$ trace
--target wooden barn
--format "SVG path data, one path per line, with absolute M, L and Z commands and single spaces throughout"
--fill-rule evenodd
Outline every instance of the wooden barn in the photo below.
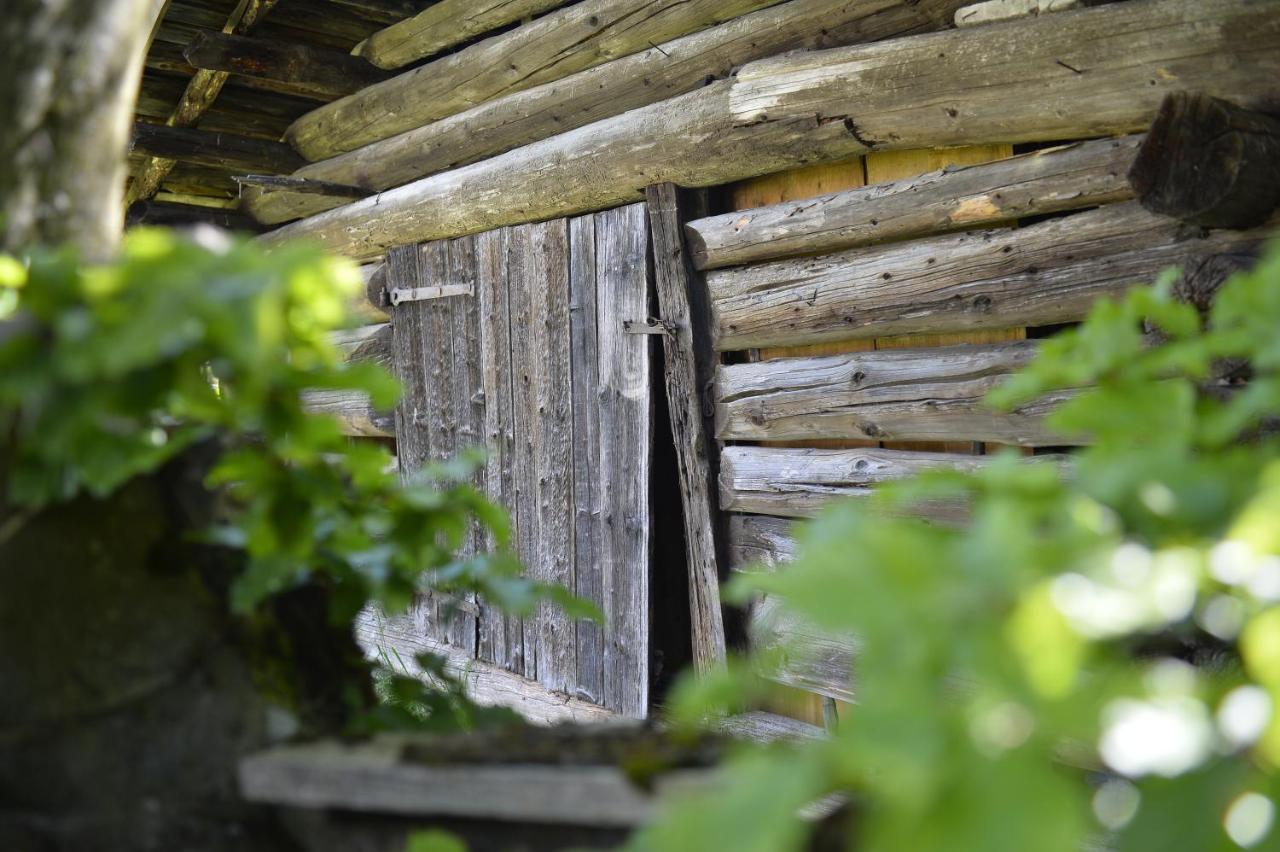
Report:
M 402 472 L 484 446 L 483 488 L 511 513 L 518 553 L 532 576 L 563 584 L 604 610 L 604 627 L 571 621 L 551 608 L 521 622 L 491 610 L 484 601 L 422 600 L 406 619 L 369 613 L 360 627 L 372 653 L 444 652 L 481 703 L 506 703 L 537 722 L 649 716 L 674 673 L 689 663 L 712 668 L 735 644 L 798 642 L 782 676 L 797 701 L 741 720 L 744 734 L 809 733 L 853 698 L 850 639 L 816 634 L 763 599 L 747 614 L 721 608 L 717 585 L 736 569 L 783 569 L 794 548 L 789 526 L 827 503 L 927 467 L 976 467 L 997 446 L 1033 454 L 1068 450 L 1043 422 L 1059 397 L 998 414 L 982 406 L 982 394 L 1030 360 L 1041 340 L 1082 318 L 1094 302 L 1181 264 L 1189 276 L 1218 274 L 1258 252 L 1277 202 L 1280 12 L 1278 0 L 441 0 L 169 0 L 148 52 L 132 150 L 129 218 L 132 223 L 210 222 L 256 233 L 268 245 L 304 239 L 362 263 L 368 282 L 361 323 L 340 340 L 354 358 L 379 360 L 400 377 L 406 392 L 396 411 L 375 411 L 358 396 L 315 394 L 314 407 L 337 414 L 355 439 L 393 442 Z

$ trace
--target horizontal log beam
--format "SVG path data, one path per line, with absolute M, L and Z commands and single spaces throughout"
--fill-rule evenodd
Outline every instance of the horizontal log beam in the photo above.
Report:
M 713 216 L 687 223 L 686 234 L 690 252 L 699 269 L 712 269 L 798 255 L 826 253 L 856 246 L 1001 223 L 1020 218 L 1092 207 L 1129 199 L 1133 194 L 1125 176 L 1144 137 L 1132 136 L 1066 145 L 980 165 L 944 169 L 908 179 L 868 186 L 793 202 Z
M 782 359 L 721 366 L 715 385 L 717 437 L 723 440 L 802 440 L 818 438 L 843 438 L 904 441 L 973 440 L 1025 446 L 1061 445 L 1084 442 L 1081 437 L 1056 434 L 1044 423 L 1046 415 L 1071 395 L 1071 391 L 1056 391 L 1009 412 L 995 412 L 984 403 L 985 394 L 1031 361 L 1038 346 L 1033 340 L 1012 343 L 863 352 L 832 356 Z
M 379 412 L 374 410 L 366 394 L 356 391 L 313 390 L 303 393 L 303 405 L 311 414 L 332 415 L 338 419 L 344 434 L 363 437 L 395 437 L 395 412 Z
M 1167 92 L 1194 89 L 1253 108 L 1264 105 L 1275 96 L 1271 82 L 1280 67 L 1280 18 L 1267 0 L 1131 0 L 1127 2 L 1021 19 L 993 26 L 967 28 L 865 47 L 785 56 L 748 65 L 740 71 L 732 96 L 733 117 L 739 123 L 786 121 L 801 115 L 849 123 L 870 148 L 936 147 L 997 141 L 1024 142 L 1085 138 L 1146 130 Z
M 1148 137 L 1128 175 L 1143 206 L 1150 211 L 1207 227 L 1246 228 L 1263 224 L 1280 203 L 1280 119 L 1201 94 L 1180 91 L 1165 98 Z
M 470 164 L 579 127 L 697 89 L 710 78 L 724 78 L 745 63 L 793 50 L 864 43 L 939 27 L 960 0 L 792 0 L 634 54 L 558 80 L 477 105 L 465 111 L 299 169 L 297 176 L 386 190 L 429 175 Z M 260 222 L 277 224 L 332 209 L 343 202 L 277 191 L 248 191 L 244 204 Z
M 731 514 L 728 518 L 728 554 L 730 569 L 740 572 L 755 570 L 777 570 L 787 563 L 793 561 L 798 551 L 793 529 L 795 523 L 788 518 L 743 514 Z
M 287 43 L 261 38 L 207 31 L 198 33 L 182 53 L 191 66 L 211 71 L 224 72 L 274 83 L 271 89 L 282 93 L 327 101 L 342 97 L 389 78 L 388 73 L 361 59 L 339 51 L 305 44 Z
M 261 231 L 261 226 L 253 219 L 230 209 L 185 203 L 150 200 L 133 203 L 126 211 L 126 226 L 130 227 L 143 225 L 164 226 L 169 227 L 200 224 L 209 224 L 229 230 L 255 233 Z
M 1124 3 L 983 27 L 923 35 L 879 44 L 750 63 L 736 79 L 607 119 L 463 168 L 439 174 L 282 228 L 264 238 L 272 243 L 304 236 L 355 258 L 377 257 L 390 246 L 473 233 L 502 225 L 594 210 L 639 200 L 644 185 L 669 181 L 688 186 L 709 186 L 824 159 L 838 159 L 874 150 L 1007 141 L 1038 141 L 1136 132 L 1146 128 L 1166 91 L 1187 86 L 1250 104 L 1263 98 L 1280 72 L 1280 19 L 1255 0 L 1134 0 Z M 1062 67 L 1073 59 L 1087 67 L 1085 74 Z
M 137 153 L 228 171 L 253 171 L 274 174 L 287 174 L 302 165 L 302 160 L 287 144 L 233 134 L 135 121 L 130 151 Z
M 752 604 L 748 626 L 748 636 L 752 648 L 757 650 L 772 649 L 781 651 L 781 659 L 775 668 L 770 668 L 765 674 L 774 681 L 840 701 L 852 702 L 856 700 L 852 672 L 858 644 L 856 638 L 820 629 L 789 610 L 776 598 L 766 596 Z
M 380 257 L 393 246 L 491 230 L 497 227 L 610 208 L 642 200 L 645 185 L 670 181 L 682 185 L 715 185 L 740 177 L 744 160 L 754 163 L 762 173 L 796 167 L 821 156 L 853 156 L 866 150 L 840 123 L 820 124 L 813 118 L 759 127 L 734 127 L 729 116 L 729 81 L 720 81 L 698 91 L 574 130 L 472 165 L 424 179 L 271 231 L 261 239 L 269 245 L 304 237 L 340 254 L 361 260 Z
M 649 49 L 658 44 L 772 4 L 778 0 L 586 0 L 372 86 L 363 91 L 303 115 L 287 130 L 286 139 L 310 161 L 330 157 L 468 109 L 473 105 L 559 79 L 618 57 Z
M 955 26 L 960 27 L 976 26 L 1013 20 L 1024 17 L 1074 9 L 1083 5 L 1096 4 L 1097 0 L 985 0 L 959 9 L 955 16 Z
M 989 463 L 991 457 L 946 453 L 920 452 L 871 448 L 843 449 L 786 448 L 755 446 L 729 446 L 722 452 L 719 484 L 721 508 L 728 511 L 755 513 L 788 517 L 813 517 L 835 499 L 869 496 L 875 485 L 912 476 L 930 470 L 974 471 Z M 967 507 L 958 501 L 934 502 L 921 508 L 919 514 L 941 521 L 962 521 L 968 518 Z
M 1017 230 L 975 231 L 833 254 L 708 272 L 717 349 L 728 350 L 894 335 L 1045 325 L 1082 320 L 1096 299 L 1119 296 L 1136 284 L 1152 282 L 1168 266 L 1189 266 L 1205 255 L 1257 251 L 1272 230 L 1192 232 L 1176 221 L 1148 213 L 1134 201 L 1059 218 Z
M 352 53 L 383 69 L 395 69 L 427 57 L 505 25 L 564 5 L 567 0 L 441 0 L 428 8 L 371 35 L 355 47 Z

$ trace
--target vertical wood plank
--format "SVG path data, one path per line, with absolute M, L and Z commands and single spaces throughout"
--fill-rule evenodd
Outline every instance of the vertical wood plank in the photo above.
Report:
M 565 219 L 524 226 L 517 231 L 528 231 L 520 253 L 511 257 L 521 268 L 512 290 L 521 291 L 521 311 L 513 319 L 513 360 L 521 374 L 517 426 L 518 439 L 528 450 L 519 502 L 522 514 L 528 507 L 534 525 L 521 530 L 536 529 L 525 563 L 530 577 L 573 589 L 573 445 L 569 332 L 568 231 Z M 571 691 L 576 677 L 576 626 L 556 607 L 540 603 L 536 620 L 525 622 L 526 673 L 552 690 Z M 534 674 L 529 673 L 528 651 L 531 644 L 536 648 Z
M 432 316 L 427 303 L 409 303 L 393 308 L 392 362 L 393 371 L 403 386 L 403 394 L 396 410 L 397 461 L 402 479 L 407 479 L 431 456 L 430 423 L 430 378 L 426 356 Z M 421 286 L 422 275 L 420 246 L 414 245 L 395 248 L 388 253 L 386 265 L 389 287 L 406 288 Z M 435 596 L 428 592 L 421 595 L 411 608 L 410 615 L 416 628 L 425 635 L 443 641 L 446 636 L 439 626 Z
M 648 488 L 652 447 L 652 408 L 650 376 L 650 337 L 624 333 L 623 320 L 642 320 L 648 316 L 649 276 L 647 258 L 648 231 L 643 203 L 596 213 L 597 314 L 599 398 L 600 489 L 603 499 L 603 587 L 605 607 L 605 706 L 630 716 L 641 717 L 647 715 L 649 680 L 649 596 L 650 528 Z
M 479 372 L 478 319 L 475 295 L 458 295 L 438 300 L 449 325 L 451 360 L 447 376 L 450 407 L 445 412 L 452 451 L 435 457 L 434 461 L 444 461 L 480 445 Z M 472 593 L 456 601 L 457 610 L 447 613 L 447 634 L 449 643 L 475 657 L 477 647 L 476 596 Z M 445 282 L 452 285 L 469 286 L 474 294 L 475 276 L 474 238 L 468 236 L 448 241 L 445 245 L 447 263 Z M 472 524 L 460 553 L 464 558 L 478 553 L 480 533 L 478 524 Z M 478 474 L 473 484 L 480 485 Z
M 599 391 L 595 232 L 595 215 L 586 215 L 569 220 L 570 254 L 570 322 L 573 426 L 574 442 L 574 593 L 604 609 L 603 580 L 604 554 L 601 547 L 601 521 Z M 604 694 L 604 633 L 601 625 L 580 621 L 577 626 L 577 696 L 601 704 Z
M 533 323 L 533 287 L 538 285 L 530 280 L 525 268 L 532 251 L 532 233 L 528 226 L 508 228 L 507 278 L 509 287 L 513 427 L 515 452 L 513 461 L 514 501 L 511 509 L 517 520 L 519 534 L 516 543 L 517 554 L 528 575 L 536 576 L 537 543 L 541 534 L 537 509 L 537 469 L 534 439 L 537 410 L 535 392 L 537 371 L 534 359 L 539 356 L 530 343 L 528 330 Z M 522 620 L 520 643 L 523 653 L 516 671 L 532 679 L 537 677 L 538 615 L 534 614 Z
M 508 510 L 514 547 L 518 547 L 520 536 L 514 469 L 516 449 L 514 428 L 509 293 L 507 246 L 509 229 L 500 229 L 477 235 L 475 245 L 481 381 L 483 397 L 483 435 L 488 456 L 484 470 L 484 487 L 488 498 Z M 477 656 L 512 671 L 523 672 L 523 627 L 520 619 L 506 614 L 480 600 Z M 496 548 L 496 540 L 488 533 L 481 544 L 488 552 Z
M 663 340 L 665 383 L 677 460 L 686 540 L 694 664 L 699 671 L 708 671 L 723 663 L 726 651 L 719 588 L 721 557 L 725 550 L 717 529 L 716 475 L 718 458 L 702 394 L 713 372 L 715 355 L 710 345 L 706 291 L 685 250 L 679 189 L 668 183 L 647 187 L 647 208 L 653 234 L 654 272 L 660 315 L 669 330 Z

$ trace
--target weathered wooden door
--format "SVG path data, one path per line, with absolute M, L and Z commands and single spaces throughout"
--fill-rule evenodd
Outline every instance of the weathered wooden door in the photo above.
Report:
M 521 675 L 548 691 L 570 695 L 628 716 L 646 715 L 649 683 L 650 459 L 653 427 L 649 337 L 625 332 L 624 321 L 646 319 L 649 309 L 648 231 L 643 204 L 590 215 L 501 229 L 469 237 L 398 248 L 389 253 L 387 288 L 412 297 L 393 308 L 393 365 L 406 391 L 396 414 L 397 453 L 402 472 L 452 457 L 468 447 L 485 447 L 489 457 L 480 477 L 487 494 L 510 511 L 517 550 L 529 576 L 560 584 L 597 603 L 607 617 L 604 626 L 573 622 L 551 607 L 523 620 L 507 618 L 478 600 L 451 607 L 425 597 L 413 621 L 417 628 L 457 649 Z M 472 548 L 489 546 L 477 533 Z

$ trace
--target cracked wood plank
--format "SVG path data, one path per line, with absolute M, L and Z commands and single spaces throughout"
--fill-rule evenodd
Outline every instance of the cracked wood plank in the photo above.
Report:
M 445 117 L 506 94 L 527 89 L 641 50 L 658 50 L 652 46 L 775 3 L 779 0 L 587 0 L 419 67 L 299 117 L 289 129 L 285 137 L 307 160 L 323 159 Z

